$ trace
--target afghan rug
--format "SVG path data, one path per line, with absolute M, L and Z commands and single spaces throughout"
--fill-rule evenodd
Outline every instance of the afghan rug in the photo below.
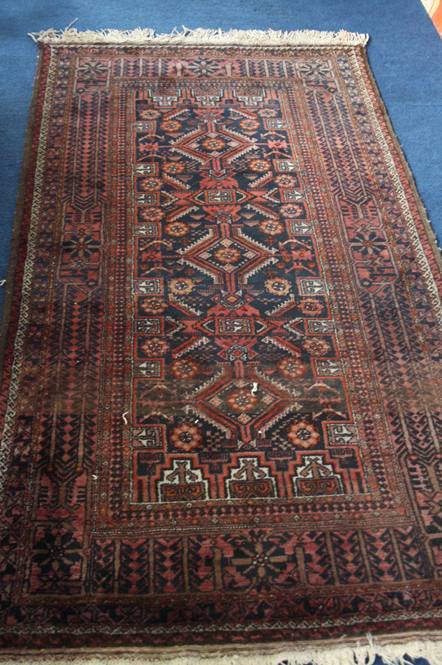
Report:
M 440 424 L 440 275 L 433 235 L 368 66 L 365 34 L 191 31 L 157 36 L 151 31 L 82 33 L 72 30 L 36 35 L 40 54 L 7 298 L 3 339 L 0 573 L 0 659 L 77 657 L 140 658 L 139 662 L 278 664 L 279 644 L 288 663 L 354 663 L 358 640 L 371 633 L 388 652 L 436 653 L 442 631 L 442 524 L 438 490 L 438 428 Z M 370 663 L 377 646 L 362 649 Z

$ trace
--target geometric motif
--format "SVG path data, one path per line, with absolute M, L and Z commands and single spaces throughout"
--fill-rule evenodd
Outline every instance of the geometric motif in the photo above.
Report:
M 306 324 L 326 315 L 326 288 L 313 237 L 291 223 L 300 220 L 309 221 L 309 203 L 288 137 L 288 124 L 277 96 L 263 96 L 255 107 L 231 100 L 232 93 L 220 89 L 215 102 L 201 102 L 190 86 L 175 87 L 173 101 L 155 103 L 152 83 L 134 96 L 133 151 L 135 192 L 149 192 L 152 196 L 136 196 L 133 292 L 142 296 L 133 314 L 137 331 L 145 329 L 146 316 L 156 313 L 158 336 L 149 339 L 137 332 L 133 366 L 134 387 L 132 409 L 135 427 L 164 427 L 165 447 L 163 457 L 156 459 L 157 489 L 151 488 L 149 502 L 172 496 L 158 465 L 169 467 L 169 455 L 192 452 L 205 466 L 208 476 L 216 448 L 223 470 L 219 469 L 217 487 L 211 486 L 207 497 L 233 499 L 248 496 L 284 497 L 292 494 L 282 469 L 259 466 L 257 457 L 245 457 L 248 453 L 261 451 L 268 460 L 279 443 L 288 460 L 299 450 L 326 447 L 324 423 L 349 421 L 348 409 L 343 397 L 347 389 L 336 357 L 336 342 L 333 335 L 310 337 Z M 155 218 L 162 221 L 161 241 L 144 240 L 138 224 Z M 202 484 L 181 485 L 184 499 L 199 500 L 205 495 Z M 304 430 L 300 425 L 300 415 L 310 413 L 311 397 L 320 393 L 324 408 L 308 417 Z M 325 491 L 313 494 L 341 494 L 344 490 L 337 468 Z M 306 472 L 301 465 L 293 477 L 297 494 L 312 481 L 295 477 Z M 180 327 L 174 335 L 166 330 L 166 320 Z M 190 461 L 178 462 L 183 480 L 185 467 L 190 472 Z M 235 452 L 240 451 L 239 467 L 231 467 Z M 367 472 L 359 466 L 361 480 Z M 363 464 L 354 453 L 354 464 Z M 221 449 L 219 437 L 228 443 Z M 276 247 L 283 248 L 278 260 Z

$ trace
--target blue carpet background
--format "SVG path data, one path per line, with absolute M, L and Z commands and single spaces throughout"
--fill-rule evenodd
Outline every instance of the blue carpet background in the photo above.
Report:
M 332 30 L 343 29 L 370 33 L 369 60 L 394 128 L 416 179 L 417 186 L 435 230 L 442 238 L 442 189 L 440 179 L 442 168 L 441 133 L 442 83 L 442 50 L 441 41 L 419 0 L 187 0 L 183 3 L 176 0 L 104 0 L 94 3 L 89 0 L 2 0 L 0 8 L 0 152 L 0 280 L 6 272 L 24 139 L 35 68 L 36 47 L 25 33 L 50 27 L 63 28 L 78 16 L 77 29 L 152 27 L 166 33 L 176 26 L 194 27 L 299 29 L 306 28 Z

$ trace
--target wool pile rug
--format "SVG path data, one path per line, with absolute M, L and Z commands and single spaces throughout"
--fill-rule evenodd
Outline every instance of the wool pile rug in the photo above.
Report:
M 159 36 L 150 31 L 82 33 L 72 30 L 37 34 L 40 55 L 8 290 L 3 338 L 2 427 L 0 474 L 2 496 L 0 662 L 113 661 L 276 665 L 280 662 L 338 664 L 373 661 L 374 653 L 435 656 L 441 637 L 441 514 L 438 508 L 438 410 L 441 387 L 437 372 L 440 275 L 434 238 L 366 62 L 365 34 L 191 31 Z

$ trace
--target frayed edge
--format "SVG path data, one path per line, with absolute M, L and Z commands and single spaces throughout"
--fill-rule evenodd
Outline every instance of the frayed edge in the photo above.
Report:
M 380 638 L 381 644 L 369 634 L 362 645 L 359 640 L 351 645 L 338 641 L 318 645 L 305 643 L 298 645 L 259 645 L 247 647 L 243 645 L 219 647 L 177 647 L 166 649 L 121 648 L 117 650 L 106 649 L 100 650 L 66 650 L 63 654 L 59 651 L 36 651 L 18 654 L 0 655 L 0 663 L 11 665 L 26 665 L 30 664 L 51 665 L 55 663 L 66 663 L 82 665 L 155 665 L 283 665 L 374 665 L 377 657 L 381 657 L 385 665 L 413 665 L 414 658 L 425 658 L 432 665 L 438 665 L 442 647 L 442 639 L 431 636 L 426 638 L 401 638 L 396 643 L 393 636 L 390 643 L 387 636 Z
M 55 45 L 84 44 L 155 45 L 221 45 L 264 46 L 365 46 L 369 38 L 368 34 L 350 32 L 343 30 L 332 32 L 312 30 L 297 30 L 293 31 L 273 30 L 235 30 L 208 29 L 202 28 L 190 29 L 183 26 L 181 30 L 175 28 L 169 33 L 157 33 L 153 28 L 138 28 L 131 30 L 119 30 L 111 29 L 79 31 L 69 26 L 63 30 L 49 29 L 38 32 L 27 33 L 35 42 Z

